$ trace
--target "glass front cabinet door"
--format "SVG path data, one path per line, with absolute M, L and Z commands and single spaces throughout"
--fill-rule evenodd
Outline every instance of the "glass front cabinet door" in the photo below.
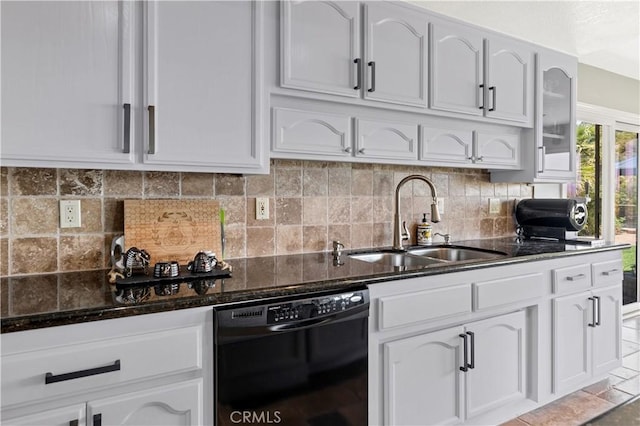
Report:
M 535 129 L 537 154 L 535 160 L 537 178 L 565 181 L 574 181 L 576 174 L 575 165 L 576 145 L 575 136 L 576 76 L 577 70 L 576 63 L 569 57 L 548 52 L 543 52 L 538 56 L 539 98 L 538 121 Z

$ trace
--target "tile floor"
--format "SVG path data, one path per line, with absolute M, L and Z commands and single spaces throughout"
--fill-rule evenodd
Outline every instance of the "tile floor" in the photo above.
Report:
M 623 365 L 612 372 L 606 379 L 537 409 L 522 415 L 502 425 L 503 426 L 562 426 L 581 425 L 596 417 L 610 409 L 640 394 L 640 315 L 623 321 L 622 343 L 623 357 Z

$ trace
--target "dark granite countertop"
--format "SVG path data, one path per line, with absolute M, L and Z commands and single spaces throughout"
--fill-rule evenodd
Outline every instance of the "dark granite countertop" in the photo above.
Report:
M 350 258 L 346 250 L 341 257 L 341 265 L 335 265 L 331 252 L 238 259 L 228 259 L 233 268 L 232 277 L 221 280 L 120 291 L 107 282 L 107 270 L 72 272 L 27 276 L 5 277 L 0 279 L 0 308 L 1 332 L 4 333 L 135 315 L 214 305 L 247 302 L 288 295 L 336 290 L 347 290 L 378 282 L 519 263 L 607 250 L 619 250 L 630 246 L 623 244 L 607 243 L 600 247 L 551 241 L 531 241 L 517 242 L 515 238 L 458 241 L 451 244 L 505 252 L 506 256 L 496 259 L 467 262 L 444 263 L 422 268 L 407 269 L 370 263 Z M 355 250 L 351 252 L 361 252 L 367 250 Z

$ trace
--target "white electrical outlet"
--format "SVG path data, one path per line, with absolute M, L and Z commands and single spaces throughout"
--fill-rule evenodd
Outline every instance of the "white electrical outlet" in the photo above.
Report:
M 501 210 L 501 200 L 498 198 L 489 198 L 489 214 L 499 214 Z
M 438 210 L 440 214 L 444 214 L 445 213 L 444 200 L 443 198 L 438 198 L 437 201 Z
M 60 228 L 72 228 L 81 227 L 81 200 L 61 200 L 59 205 L 60 213 Z
M 256 220 L 264 220 L 269 219 L 269 198 L 263 197 L 259 198 L 256 198 Z

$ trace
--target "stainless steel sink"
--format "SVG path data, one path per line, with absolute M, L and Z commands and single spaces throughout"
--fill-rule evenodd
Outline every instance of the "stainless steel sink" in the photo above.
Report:
M 438 247 L 430 247 L 410 249 L 406 252 L 412 255 L 421 256 L 453 262 L 473 260 L 495 259 L 506 256 L 506 254 L 501 252 L 495 251 L 472 248 L 455 246 L 440 246 Z
M 467 247 L 453 246 L 437 246 L 435 247 L 428 247 L 414 248 L 410 249 L 406 252 L 388 251 L 376 251 L 370 252 L 349 254 L 350 258 L 371 263 L 389 266 L 405 268 L 421 268 L 436 265 L 440 265 L 448 263 L 478 260 L 484 260 L 500 258 L 507 255 L 501 252 Z
M 396 267 L 419 268 L 429 266 L 435 264 L 440 264 L 444 262 L 441 260 L 399 252 L 381 252 L 354 253 L 349 255 L 351 258 L 367 262 Z

